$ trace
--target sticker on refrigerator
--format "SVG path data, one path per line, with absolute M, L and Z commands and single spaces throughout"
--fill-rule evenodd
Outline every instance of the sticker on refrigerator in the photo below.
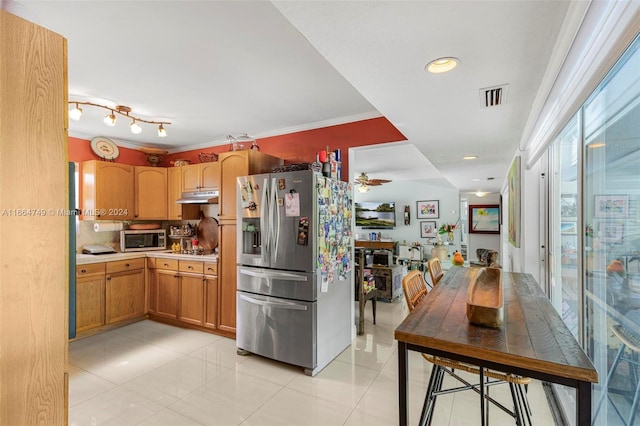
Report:
M 285 193 L 285 216 L 300 216 L 300 201 L 298 193 Z
M 298 230 L 298 235 L 297 244 L 300 245 L 304 245 L 304 246 L 308 245 L 308 238 L 309 222 L 309 218 L 307 217 L 301 217 L 299 221 Z
M 255 207 L 255 203 L 253 199 L 253 195 L 254 193 L 251 181 L 247 181 L 246 183 L 241 186 L 241 206 L 244 208 L 249 208 L 252 203 Z

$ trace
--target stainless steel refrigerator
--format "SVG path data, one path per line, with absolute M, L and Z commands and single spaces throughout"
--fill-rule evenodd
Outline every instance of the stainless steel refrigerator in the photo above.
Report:
M 352 215 L 353 193 L 351 184 L 323 177 L 320 173 L 309 170 L 255 175 L 237 178 L 238 204 L 238 248 L 237 319 L 236 342 L 239 353 L 252 353 L 303 367 L 306 374 L 315 375 L 350 345 L 352 322 L 351 318 L 353 275 L 353 238 Z

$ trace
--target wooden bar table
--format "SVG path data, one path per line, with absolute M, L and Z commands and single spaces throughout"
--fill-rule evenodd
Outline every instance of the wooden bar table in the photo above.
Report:
M 501 272 L 504 295 L 504 322 L 500 328 L 495 329 L 472 325 L 466 318 L 467 287 L 473 275 L 479 268 L 452 267 L 440 282 L 395 330 L 395 338 L 398 342 L 399 374 L 399 425 L 407 425 L 407 375 L 408 349 L 464 362 L 486 368 L 573 387 L 577 393 L 577 424 L 583 426 L 591 425 L 592 390 L 590 384 L 598 382 L 598 374 L 592 363 L 530 274 Z

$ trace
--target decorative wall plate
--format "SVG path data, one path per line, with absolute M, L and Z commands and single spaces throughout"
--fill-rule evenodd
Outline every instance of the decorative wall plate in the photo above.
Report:
M 112 141 L 108 138 L 99 136 L 92 139 L 90 145 L 93 152 L 99 157 L 106 160 L 112 160 L 116 159 L 119 155 L 119 149 L 117 145 Z

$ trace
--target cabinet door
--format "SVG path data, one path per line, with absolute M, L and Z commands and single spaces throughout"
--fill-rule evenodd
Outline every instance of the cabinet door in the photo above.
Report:
M 200 173 L 201 183 L 200 181 L 201 186 L 200 190 L 210 190 L 219 189 L 220 181 L 220 164 L 217 162 L 199 163 L 200 169 Z
M 183 190 L 182 185 L 182 167 L 171 167 L 167 169 L 168 175 L 167 194 L 167 202 L 168 220 L 194 220 L 199 218 L 199 206 L 195 204 L 179 204 L 175 201 L 182 197 L 181 196 Z
M 114 273 L 107 275 L 106 290 L 106 323 L 109 324 L 119 321 L 137 317 L 144 314 L 145 289 L 144 282 L 144 269 L 134 270 Z
M 220 188 L 219 211 L 219 216 L 221 220 L 230 219 L 235 219 L 236 215 L 236 186 L 237 188 L 236 177 L 248 175 L 248 151 L 234 151 L 220 154 L 218 163 L 220 163 Z
M 105 274 L 97 276 L 78 277 L 76 281 L 76 332 L 79 333 L 105 324 Z
M 135 219 L 162 220 L 167 220 L 167 169 L 162 167 L 146 167 L 136 166 L 134 169 Z
M 236 325 L 236 278 L 237 274 L 236 267 L 236 225 L 229 224 L 220 226 L 220 239 L 219 274 L 219 329 L 235 333 Z
M 181 166 L 182 178 L 182 192 L 189 192 L 198 191 L 200 188 L 200 181 L 199 164 L 193 164 L 195 165 Z
M 204 279 L 202 275 L 180 275 L 180 301 L 179 320 L 188 323 L 199 325 L 204 325 L 204 308 L 205 302 Z
M 217 328 L 218 302 L 218 278 L 214 276 L 205 276 L 205 297 L 206 301 L 205 306 L 205 321 L 204 326 L 213 329 Z
M 177 319 L 178 315 L 179 285 L 179 278 L 176 271 L 162 270 L 156 270 L 151 273 L 155 275 L 153 281 L 155 282 L 156 290 L 156 315 L 174 319 Z
M 101 220 L 122 220 L 133 219 L 134 215 L 134 171 L 132 166 L 117 163 L 103 162 L 96 162 L 95 193 L 95 205 L 96 211 L 95 218 Z

